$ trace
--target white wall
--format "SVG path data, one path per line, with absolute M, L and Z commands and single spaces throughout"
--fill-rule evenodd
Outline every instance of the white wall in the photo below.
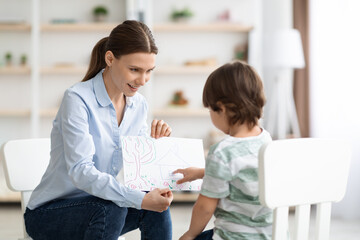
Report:
M 360 29 L 359 25 L 360 21 L 360 2 L 357 0 L 313 0 L 311 3 L 311 37 L 310 41 L 311 83 L 310 87 L 311 93 L 311 137 L 324 137 L 345 139 L 352 145 L 353 153 L 347 192 L 343 201 L 334 205 L 333 214 L 347 218 L 360 218 L 360 122 L 360 96 L 359 92 L 360 88 L 360 76 L 358 71 L 360 63 Z

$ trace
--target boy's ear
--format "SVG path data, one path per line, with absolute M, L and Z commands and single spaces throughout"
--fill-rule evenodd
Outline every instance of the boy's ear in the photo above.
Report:
M 112 64 L 115 58 L 112 52 L 111 51 L 107 51 L 105 54 L 105 61 L 108 67 L 109 65 L 109 67 L 112 66 Z
M 226 111 L 225 105 L 221 102 L 219 100 L 216 104 L 217 106 L 220 110 L 220 111 L 225 113 Z

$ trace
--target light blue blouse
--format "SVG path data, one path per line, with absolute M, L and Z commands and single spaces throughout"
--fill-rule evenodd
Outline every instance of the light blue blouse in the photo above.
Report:
M 54 121 L 51 136 L 51 157 L 49 165 L 40 183 L 33 192 L 28 205 L 28 209 L 33 209 L 51 200 L 62 198 L 70 198 L 91 195 L 112 201 L 121 207 L 131 207 L 140 209 L 145 193 L 138 190 L 132 190 L 119 183 L 115 177 L 123 167 L 123 163 L 120 137 L 128 135 L 133 136 L 147 134 L 147 125 L 146 121 L 148 108 L 147 102 L 141 94 L 137 93 L 131 98 L 127 97 L 124 115 L 120 126 L 118 126 L 115 109 L 107 93 L 102 76 L 102 70 L 95 77 L 85 82 L 80 82 L 66 90 L 60 108 Z

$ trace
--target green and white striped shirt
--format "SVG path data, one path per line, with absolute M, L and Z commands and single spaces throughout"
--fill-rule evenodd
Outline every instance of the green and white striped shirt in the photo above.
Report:
M 266 130 L 262 129 L 262 133 L 258 136 L 245 138 L 227 137 L 218 143 L 212 146 L 206 159 L 205 174 L 200 194 L 208 197 L 220 199 L 214 214 L 216 219 L 213 239 L 227 239 L 256 240 L 271 239 L 272 225 L 272 211 L 269 209 L 260 205 L 258 194 L 258 152 L 261 146 L 265 143 L 271 141 L 271 136 Z

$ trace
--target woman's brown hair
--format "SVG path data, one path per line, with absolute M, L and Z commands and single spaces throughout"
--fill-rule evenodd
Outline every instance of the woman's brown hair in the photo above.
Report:
M 156 45 L 152 34 L 150 30 L 144 23 L 132 20 L 127 20 L 115 27 L 111 32 L 109 36 L 102 39 L 95 45 L 92 51 L 90 63 L 86 74 L 82 81 L 86 81 L 92 78 L 102 69 L 106 67 L 105 54 L 107 51 L 111 51 L 117 59 L 123 55 L 140 52 L 158 54 L 158 49 Z
M 234 61 L 234 62 L 223 65 L 210 74 L 205 84 L 203 92 L 203 104 L 205 107 L 209 107 L 214 111 L 220 111 L 219 104 L 220 103 L 224 105 L 226 109 L 228 120 L 230 125 L 241 124 L 247 124 L 250 129 L 258 124 L 258 120 L 261 118 L 264 104 L 266 100 L 264 95 L 262 82 L 256 71 L 249 65 L 240 61 Z

